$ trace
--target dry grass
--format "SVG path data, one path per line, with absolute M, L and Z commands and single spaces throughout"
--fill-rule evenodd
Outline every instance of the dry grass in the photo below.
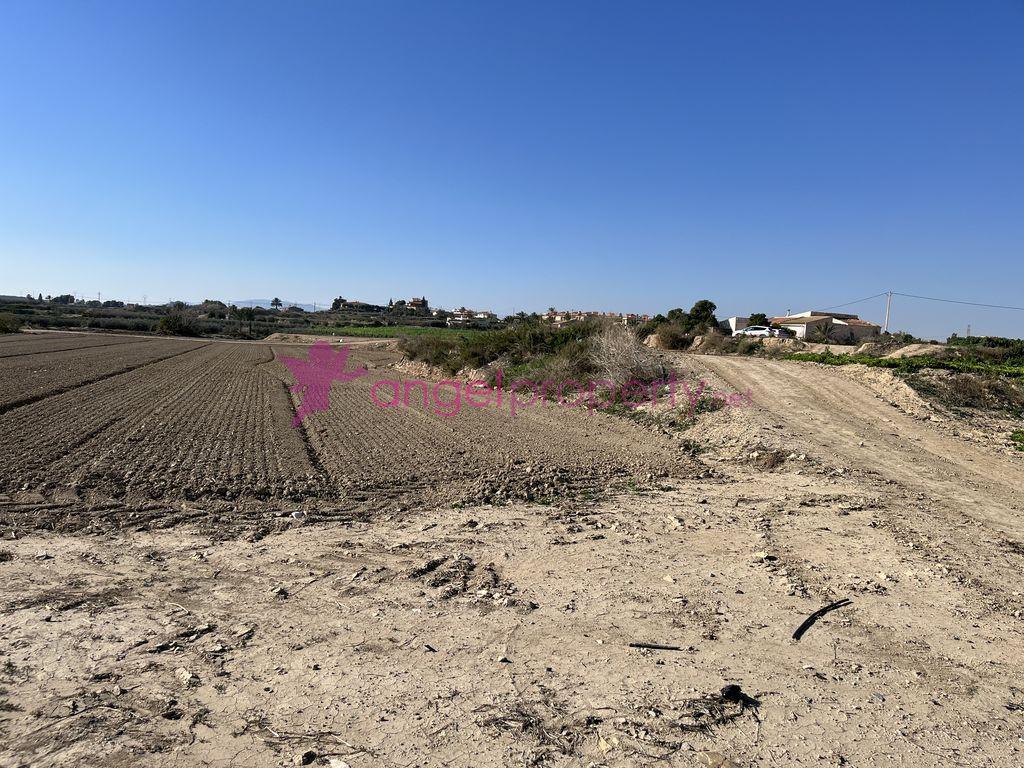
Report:
M 650 350 L 641 343 L 636 333 L 631 329 L 621 325 L 611 325 L 594 338 L 592 350 L 592 359 L 596 368 L 601 371 L 604 377 L 618 387 L 634 382 L 649 382 L 662 379 L 667 375 L 667 371 Z

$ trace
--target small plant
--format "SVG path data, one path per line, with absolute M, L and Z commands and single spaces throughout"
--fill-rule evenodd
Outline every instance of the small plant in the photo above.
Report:
M 1024 430 L 1017 430 L 1010 434 L 1010 438 L 1011 444 L 1019 451 L 1024 451 Z
M 705 413 L 711 413 L 722 409 L 726 405 L 720 397 L 716 397 L 707 395 L 703 395 L 696 400 L 691 407 L 691 412 L 693 415 Z
M 687 438 L 682 440 L 680 446 L 683 453 L 692 457 L 698 456 L 703 451 L 703 447 L 698 441 Z

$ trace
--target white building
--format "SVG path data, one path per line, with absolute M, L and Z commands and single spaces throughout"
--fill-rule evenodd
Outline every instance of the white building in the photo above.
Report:
M 809 310 L 793 315 L 769 318 L 770 323 L 794 332 L 797 338 L 812 341 L 820 339 L 837 343 L 853 343 L 880 335 L 880 325 L 861 319 L 856 315 L 823 311 Z

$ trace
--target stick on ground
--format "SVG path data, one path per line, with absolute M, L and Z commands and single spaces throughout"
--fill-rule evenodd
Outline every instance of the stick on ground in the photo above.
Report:
M 850 604 L 852 600 L 845 598 L 827 605 L 811 614 L 796 630 L 792 636 L 795 641 L 799 641 L 805 632 L 821 617 L 832 611 Z

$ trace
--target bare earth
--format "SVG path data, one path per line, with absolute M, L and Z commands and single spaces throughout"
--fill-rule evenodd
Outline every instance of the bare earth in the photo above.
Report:
M 99 346 L 93 338 L 50 335 L 31 344 L 22 336 L 0 337 L 0 531 L 0 766 L 538 766 L 1020 766 L 1024 749 L 1024 605 L 1020 575 L 1023 558 L 1024 454 L 1007 449 L 1001 428 L 933 410 L 885 373 L 807 364 L 664 353 L 688 377 L 728 391 L 750 391 L 755 405 L 705 413 L 679 427 L 549 405 L 511 415 L 494 408 L 468 409 L 444 419 L 421 407 L 382 410 L 368 400 L 368 378 L 336 386 L 328 410 L 291 429 L 295 403 L 280 356 L 301 354 L 296 346 L 131 339 Z M 394 351 L 369 344 L 353 350 L 350 366 L 366 365 L 373 379 L 398 377 Z M 852 601 L 822 617 L 796 642 L 792 633 L 813 611 L 845 597 Z

